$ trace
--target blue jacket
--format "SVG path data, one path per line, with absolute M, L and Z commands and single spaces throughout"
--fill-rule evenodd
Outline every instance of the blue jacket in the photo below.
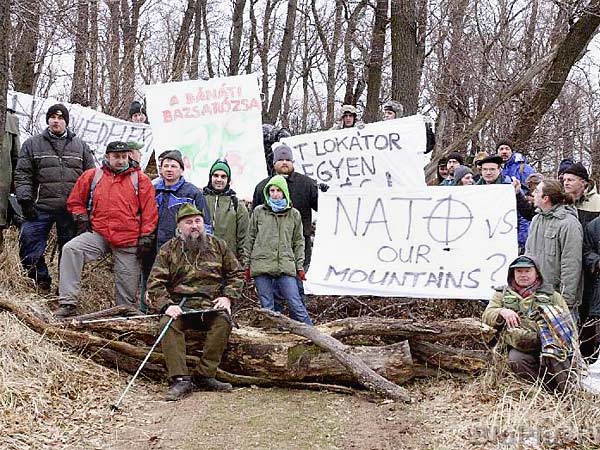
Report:
M 514 177 L 520 181 L 524 195 L 528 190 L 525 181 L 529 175 L 536 171 L 529 165 L 527 163 L 525 156 L 517 152 L 513 152 L 510 159 L 505 164 L 501 174 L 509 178 Z M 519 247 L 523 248 L 527 239 L 529 226 L 530 222 L 519 214 L 518 215 L 518 237 Z
M 176 226 L 176 216 L 180 207 L 186 203 L 190 203 L 203 212 L 206 233 L 212 234 L 212 229 L 209 210 L 202 192 L 193 184 L 185 181 L 183 177 L 174 186 L 165 186 L 164 179 L 161 176 L 153 181 L 156 193 L 156 199 L 159 217 L 157 231 L 157 247 L 159 250 L 162 245 L 175 236 Z

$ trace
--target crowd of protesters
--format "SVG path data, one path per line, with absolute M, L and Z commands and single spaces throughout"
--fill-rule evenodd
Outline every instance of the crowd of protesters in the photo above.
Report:
M 195 386 L 224 392 L 232 387 L 214 378 L 231 330 L 231 304 L 240 298 L 243 284 L 254 282 L 262 307 L 281 312 L 285 302 L 293 319 L 312 326 L 305 304 L 303 283 L 312 255 L 312 210 L 317 211 L 319 192 L 329 188 L 295 171 L 292 149 L 278 140 L 291 134 L 287 129 L 264 124 L 263 140 L 268 176 L 257 184 L 250 211 L 231 187 L 233 172 L 226 160 L 216 160 L 209 169 L 207 184 L 201 188 L 185 180 L 183 155 L 175 148 L 158 155 L 158 177 L 152 181 L 140 168 L 140 143 L 115 141 L 108 144 L 100 167 L 96 167 L 89 147 L 68 129 L 69 112 L 62 103 L 51 106 L 46 113 L 47 129 L 25 141 L 16 157 L 19 142 L 13 121 L 8 120 L 5 137 L 14 170 L 14 191 L 23 220 L 20 229 L 20 254 L 23 266 L 41 293 L 50 293 L 52 281 L 44 257 L 51 227 L 56 224 L 59 254 L 58 307 L 54 312 L 58 320 L 77 315 L 83 266 L 109 253 L 113 255 L 116 303 L 137 310 L 159 312 L 178 321 L 167 332 L 163 345 L 168 372 L 173 382 L 166 399 L 174 401 L 188 394 Z M 591 356 L 598 346 L 595 322 L 600 313 L 600 196 L 584 165 L 563 159 L 555 180 L 538 174 L 511 142 L 501 140 L 493 152 L 478 152 L 468 165 L 466 153 L 452 152 L 439 160 L 435 185 L 444 186 L 507 184 L 514 188 L 517 207 L 516 233 L 521 257 L 511 263 L 507 286 L 499 289 L 484 315 L 484 322 L 511 330 L 509 362 L 515 371 L 527 377 L 539 372 L 538 355 L 559 361 L 546 364 L 562 391 L 566 381 L 558 374 L 573 351 L 563 346 L 558 357 L 545 351 L 544 343 L 528 348 L 514 331 L 526 323 L 524 335 L 537 343 L 535 321 L 546 323 L 549 314 L 572 333 L 563 337 L 565 343 L 576 334 L 569 317 L 581 325 L 581 336 L 587 338 L 584 356 Z M 185 361 L 185 329 L 204 329 L 208 332 L 199 365 L 190 374 Z M 332 129 L 363 127 L 354 105 L 343 105 L 339 119 Z M 382 107 L 383 120 L 403 117 L 403 107 L 392 100 Z M 130 121 L 147 123 L 146 111 L 140 102 L 131 103 Z M 1 179 L 0 220 L 6 220 L 6 176 Z M 427 148 L 433 148 L 433 132 L 427 126 Z M 538 317 L 530 314 L 539 307 Z

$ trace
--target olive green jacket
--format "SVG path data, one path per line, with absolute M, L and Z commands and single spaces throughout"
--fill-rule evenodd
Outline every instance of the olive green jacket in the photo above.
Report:
M 13 174 L 13 169 L 15 166 L 20 146 L 19 123 L 17 116 L 13 113 L 7 111 L 4 137 L 2 145 L 0 149 L 0 228 L 6 226 L 8 204 L 8 200 L 11 189 Z
M 513 348 L 526 353 L 536 353 L 540 351 L 541 345 L 538 335 L 538 328 L 536 322 L 529 318 L 529 313 L 535 310 L 539 304 L 551 304 L 567 311 L 568 307 L 561 295 L 557 291 L 550 294 L 545 293 L 539 290 L 533 295 L 524 298 L 510 288 L 506 287 L 502 290 L 495 293 L 490 302 L 483 313 L 482 320 L 485 324 L 498 329 L 502 331 L 502 336 L 503 342 Z M 505 320 L 500 314 L 500 310 L 504 308 L 509 309 L 517 313 L 521 320 L 521 326 L 511 329 L 505 328 Z
M 205 188 L 204 195 L 210 213 L 213 230 L 214 235 L 224 240 L 239 260 L 243 262 L 249 222 L 249 214 L 247 209 L 243 203 L 239 202 L 236 207 L 231 195 L 219 195 L 215 193 L 209 193 Z

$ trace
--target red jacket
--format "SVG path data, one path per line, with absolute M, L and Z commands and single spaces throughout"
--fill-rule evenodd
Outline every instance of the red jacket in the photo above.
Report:
M 98 182 L 94 190 L 91 217 L 92 229 L 106 239 L 111 246 L 118 247 L 131 247 L 137 245 L 139 237 L 154 233 L 158 220 L 158 210 L 153 186 L 149 178 L 137 167 L 131 167 L 122 173 L 116 174 L 103 165 L 103 175 Z M 87 207 L 92 182 L 96 169 L 89 169 L 79 177 L 67 200 L 67 209 L 72 214 L 88 214 Z M 135 170 L 139 171 L 138 176 L 139 192 L 137 195 L 130 174 Z

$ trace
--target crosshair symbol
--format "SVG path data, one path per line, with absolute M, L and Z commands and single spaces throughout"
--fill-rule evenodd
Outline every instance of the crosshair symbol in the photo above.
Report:
M 470 209 L 467 204 L 459 200 L 452 199 L 451 194 L 448 197 L 438 200 L 437 204 L 432 210 L 429 216 L 422 217 L 427 220 L 427 227 L 430 237 L 437 242 L 447 245 L 463 237 L 469 230 L 472 224 L 474 218 Z

